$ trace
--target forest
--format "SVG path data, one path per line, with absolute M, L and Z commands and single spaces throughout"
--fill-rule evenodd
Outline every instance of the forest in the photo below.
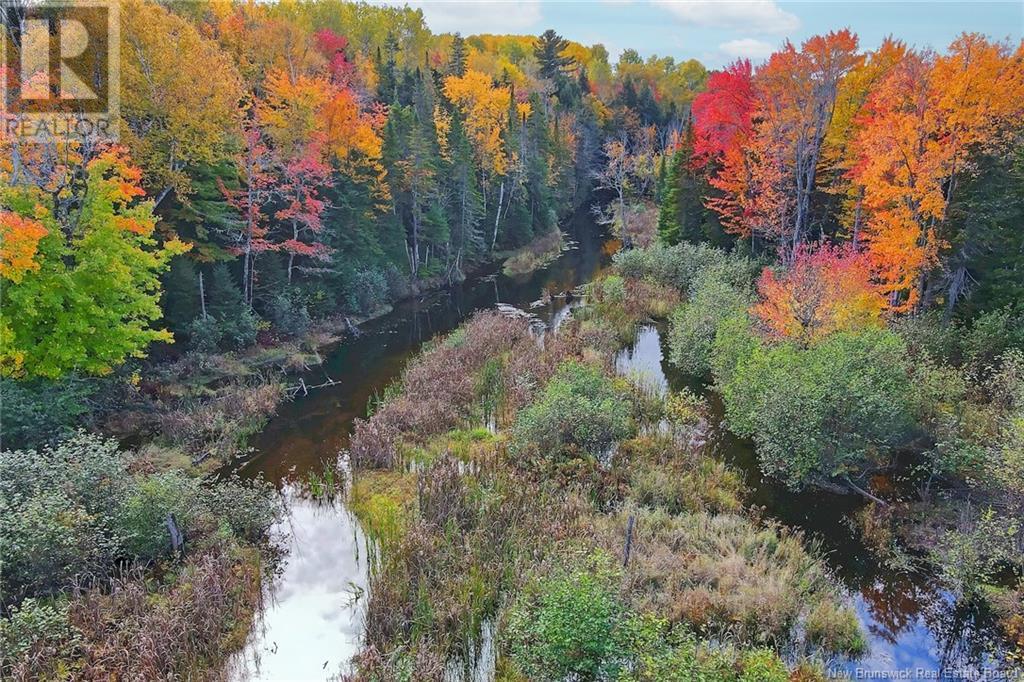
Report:
M 272 616 L 268 588 L 290 562 L 288 523 L 295 500 L 342 509 L 359 523 L 366 586 L 358 601 L 360 635 L 350 662 L 318 679 L 707 680 L 721 682 L 846 679 L 879 639 L 822 539 L 772 512 L 753 489 L 767 480 L 781 496 L 854 501 L 842 523 L 869 559 L 934 588 L 941 622 L 986 639 L 954 662 L 1013 680 L 1024 665 L 1024 45 L 965 32 L 938 52 L 889 38 L 866 50 L 850 28 L 785 43 L 761 62 L 739 59 L 710 71 L 698 61 L 583 45 L 548 29 L 540 35 L 432 33 L 421 9 L 338 0 L 120 2 L 119 140 L 80 136 L 26 139 L 6 124 L 28 113 L 12 94 L 47 76 L 5 66 L 4 129 L 0 131 L 0 677 L 5 679 L 233 679 L 224 666 L 259 638 L 254 622 Z M 487 304 L 458 311 L 458 322 L 421 337 L 388 376 L 347 385 L 329 375 L 332 353 L 453 292 L 491 290 Z M 247 475 L 245 467 L 260 460 L 253 442 L 318 392 L 360 395 L 357 414 L 341 415 L 332 453 L 287 476 Z M 665 386 L 620 366 L 648 332 L 660 339 Z M 21 47 L 31 2 L 5 3 L 4 35 Z M 722 437 L 753 451 L 752 478 L 723 452 Z M 529 297 L 509 306 L 498 287 L 514 281 Z M 590 242 L 601 262 L 585 275 L 579 262 Z

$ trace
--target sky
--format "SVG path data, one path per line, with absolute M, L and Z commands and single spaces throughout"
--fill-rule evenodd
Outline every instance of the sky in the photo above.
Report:
M 645 57 L 656 54 L 682 60 L 697 58 L 710 68 L 720 67 L 742 56 L 759 62 L 788 38 L 796 44 L 810 36 L 846 27 L 859 34 L 862 49 L 871 50 L 890 34 L 916 47 L 943 50 L 960 32 L 979 32 L 994 38 L 1011 40 L 1016 44 L 1024 35 L 1024 0 L 1010 0 L 991 2 L 949 1 L 880 2 L 873 0 L 826 0 L 804 1 L 770 0 L 541 0 L 512 2 L 507 0 L 386 0 L 421 8 L 432 32 L 539 34 L 549 27 L 568 38 L 589 45 L 602 42 L 615 61 L 623 49 L 633 48 Z

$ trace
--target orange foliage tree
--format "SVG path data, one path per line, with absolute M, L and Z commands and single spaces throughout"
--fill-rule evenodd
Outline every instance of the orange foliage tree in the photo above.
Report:
M 835 332 L 881 325 L 885 301 L 878 286 L 872 282 L 872 266 L 866 255 L 848 247 L 836 247 L 825 245 L 813 250 L 805 245 L 798 245 L 791 267 L 780 275 L 767 267 L 758 280 L 759 302 L 750 309 L 763 331 L 771 338 L 792 340 L 807 345 Z
M 908 53 L 871 94 L 860 122 L 856 143 L 858 161 L 850 176 L 865 188 L 863 205 L 866 213 L 864 236 L 868 254 L 895 310 L 911 310 L 920 302 L 927 271 L 935 265 L 944 243 L 939 232 L 960 177 L 973 171 L 973 153 L 998 146 L 1006 133 L 1024 117 L 1024 60 L 1021 48 L 1014 54 L 1006 44 L 990 42 L 978 34 L 965 34 L 953 42 L 947 55 Z

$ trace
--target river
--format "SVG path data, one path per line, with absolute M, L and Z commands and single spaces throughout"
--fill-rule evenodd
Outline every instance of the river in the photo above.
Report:
M 359 336 L 347 339 L 332 350 L 323 364 L 305 376 L 307 384 L 319 384 L 329 377 L 338 383 L 284 404 L 253 444 L 256 455 L 241 471 L 244 476 L 261 475 L 281 489 L 290 511 L 279 529 L 287 552 L 279 572 L 265 581 L 265 604 L 245 647 L 229 664 L 229 677 L 248 680 L 324 680 L 343 670 L 358 649 L 367 580 L 366 540 L 354 518 L 340 501 L 313 498 L 309 476 L 337 463 L 339 452 L 346 447 L 353 420 L 364 415 L 368 401 L 396 377 L 425 341 L 455 328 L 472 313 L 502 303 L 528 310 L 549 324 L 565 317 L 569 304 L 560 295 L 593 278 L 608 262 L 618 243 L 604 238 L 587 215 L 581 213 L 565 230 L 575 245 L 547 268 L 525 277 L 511 278 L 499 272 L 483 273 L 457 287 L 398 304 L 392 312 L 363 325 Z M 906 670 L 945 670 L 964 678 L 993 665 L 988 654 L 993 626 L 981 614 L 959 609 L 931 576 L 901 572 L 881 565 L 862 544 L 849 521 L 861 503 L 860 498 L 818 492 L 794 494 L 760 477 L 752 447 L 718 426 L 713 443 L 722 457 L 743 471 L 752 496 L 750 502 L 765 508 L 765 513 L 816 538 L 848 592 L 869 639 L 869 652 L 862 660 L 837 664 L 854 677 Z M 620 353 L 616 364 L 621 372 L 643 371 L 665 389 L 694 383 L 678 374 L 665 362 L 664 341 L 658 325 L 643 326 L 634 344 Z M 720 418 L 722 410 L 711 395 L 713 407 Z

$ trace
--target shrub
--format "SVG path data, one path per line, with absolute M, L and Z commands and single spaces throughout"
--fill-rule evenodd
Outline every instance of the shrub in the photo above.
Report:
M 690 299 L 678 307 L 672 316 L 669 336 L 670 360 L 686 373 L 702 377 L 711 370 L 712 348 L 718 327 L 729 317 L 743 314 L 753 300 L 749 293 L 718 279 L 708 278 L 694 291 Z
M 251 345 L 255 342 L 259 326 L 259 318 L 249 309 L 245 307 L 228 316 L 220 318 L 210 315 L 205 318 L 195 318 L 190 328 L 190 340 L 192 348 L 200 352 L 213 353 L 223 350 L 231 350 L 243 348 Z
M 972 321 L 969 330 L 962 338 L 963 352 L 965 359 L 980 368 L 993 364 L 997 358 L 1012 349 L 1024 349 L 1024 315 L 1015 314 L 1009 309 L 1002 309 L 981 314 Z
M 617 576 L 609 556 L 598 554 L 590 558 L 590 566 L 572 571 L 558 569 L 553 576 L 544 577 L 528 584 L 511 613 L 506 635 L 511 655 L 522 671 L 532 680 L 598 679 L 604 668 L 614 661 L 618 652 L 616 638 L 622 607 L 615 596 L 614 584 Z
M 355 312 L 362 314 L 368 314 L 374 311 L 386 302 L 389 289 L 389 281 L 387 276 L 378 269 L 360 269 L 353 275 L 348 296 L 348 307 Z
M 211 539 L 211 532 L 223 527 L 226 533 L 253 539 L 264 536 L 279 510 L 267 486 L 231 480 L 208 486 L 179 472 L 152 474 L 134 473 L 132 457 L 118 449 L 117 442 L 81 433 L 69 440 L 46 449 L 0 452 L 0 544 L 5 548 L 1 591 L 7 604 L 26 597 L 56 593 L 81 576 L 109 576 L 123 559 L 145 562 L 168 555 L 171 546 L 165 525 L 166 515 L 173 512 L 190 546 L 201 547 Z
M 89 402 L 99 389 L 99 381 L 68 376 L 56 381 L 41 380 L 19 381 L 0 377 L 0 403 L 3 421 L 0 436 L 3 446 L 9 449 L 38 446 L 69 436 L 90 410 Z
M 520 412 L 512 430 L 512 440 L 518 452 L 532 449 L 554 458 L 568 458 L 580 456 L 599 456 L 613 443 L 630 435 L 633 429 L 630 404 L 599 368 L 573 361 L 563 363 L 535 402 Z
M 279 294 L 272 298 L 267 312 L 270 321 L 279 332 L 286 336 L 301 336 L 308 330 L 311 323 L 311 317 L 307 306 L 300 296 L 290 290 Z
M 41 602 L 29 597 L 18 606 L 12 607 L 8 618 L 0 618 L 0 676 L 4 679 L 59 679 L 67 676 L 67 670 L 60 671 L 56 662 L 71 657 L 79 644 L 79 634 L 68 621 L 68 604 L 64 601 Z
M 789 674 L 784 664 L 774 652 L 768 649 L 756 649 L 746 653 L 742 658 L 743 671 L 738 682 L 788 682 Z
M 649 279 L 663 285 L 671 286 L 682 292 L 691 291 L 694 280 L 706 271 L 714 271 L 714 278 L 734 284 L 745 283 L 748 287 L 756 274 L 756 264 L 748 258 L 728 254 L 720 249 L 704 244 L 683 243 L 672 246 L 655 245 L 644 249 L 635 249 L 620 251 L 613 258 L 616 268 L 623 277 L 637 279 Z
M 906 348 L 898 336 L 886 330 L 870 329 L 859 332 L 834 334 L 817 345 L 804 349 L 789 343 L 772 346 L 757 345 L 748 356 L 740 356 L 735 370 L 720 382 L 729 427 L 740 435 L 754 438 L 763 471 L 784 481 L 796 489 L 815 479 L 847 476 L 869 466 L 873 457 L 902 441 L 912 429 L 913 411 Z

